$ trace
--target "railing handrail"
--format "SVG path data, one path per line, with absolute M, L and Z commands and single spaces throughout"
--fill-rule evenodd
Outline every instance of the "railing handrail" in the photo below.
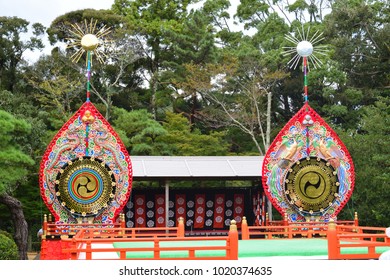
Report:
M 337 225 L 338 228 L 341 233 L 341 229 L 355 229 L 357 228 L 361 230 L 362 231 L 383 231 L 383 233 L 386 229 L 385 227 L 381 227 L 363 226 L 357 226 L 359 227 L 354 226 L 342 225 Z
M 328 227 L 328 232 L 327 236 L 328 244 L 328 259 L 334 260 L 339 259 L 378 259 L 381 253 L 377 252 L 377 247 L 390 247 L 390 238 L 385 233 L 386 228 L 380 227 L 349 227 L 337 225 L 334 223 L 330 223 Z M 367 253 L 342 253 L 342 248 L 358 248 L 367 248 Z M 366 231 L 376 231 L 375 233 L 369 232 L 363 232 Z M 352 231 L 345 231 L 345 229 L 349 229 Z
M 320 237 L 326 237 L 328 229 L 328 222 L 320 221 L 305 221 L 293 222 L 289 221 L 285 214 L 284 220 L 280 221 L 267 221 L 265 226 L 248 226 L 247 222 L 246 217 L 243 217 L 241 228 L 241 235 L 242 239 L 246 239 L 257 238 L 260 236 L 260 238 L 275 238 L 273 237 L 281 238 L 293 238 L 299 236 L 310 238 L 319 236 Z M 346 227 L 344 229 L 352 232 L 356 232 L 358 227 L 359 227 L 357 213 L 355 213 L 354 220 L 350 221 L 345 221 L 341 220 L 334 223 L 344 226 Z
M 259 238 L 266 238 L 270 239 L 275 237 L 280 238 L 293 238 L 299 235 L 311 238 L 317 235 L 321 237 L 326 236 L 327 229 L 327 225 L 323 224 L 293 224 L 273 226 L 247 226 L 246 221 L 242 224 L 241 231 L 241 236 L 244 240 L 248 239 Z
M 127 259 L 126 253 L 131 252 L 153 252 L 158 254 L 151 257 L 134 257 L 128 258 L 133 260 L 148 259 L 173 259 L 177 260 L 186 259 L 210 259 L 217 260 L 228 259 L 232 259 L 229 254 L 230 249 L 231 250 L 228 240 L 226 245 L 216 246 L 202 246 L 180 247 L 159 247 L 161 240 L 160 240 L 153 243 L 153 247 L 122 248 L 114 248 L 116 247 L 108 248 L 89 248 L 75 247 L 77 248 L 62 249 L 66 253 L 70 253 L 73 260 L 79 259 L 80 253 L 86 253 L 86 259 L 89 260 L 93 259 L 96 260 L 104 260 L 109 258 L 101 258 L 92 257 L 93 253 L 119 253 L 118 259 Z M 196 256 L 195 253 L 197 251 L 207 251 L 214 250 L 219 250 L 226 251 L 226 256 Z M 168 252 L 171 251 L 177 251 L 188 252 L 188 257 L 161 257 L 161 252 Z
M 126 232 L 134 237 L 140 237 L 144 235 L 148 235 L 171 236 L 178 236 L 179 227 L 170 227 L 148 228 L 131 228 L 119 227 L 122 225 L 118 223 L 119 224 L 56 224 L 51 224 L 47 226 L 46 235 L 56 236 L 67 235 L 74 235 L 82 229 L 87 229 L 91 231 L 100 232 L 100 233 L 109 231 L 112 232 Z
M 130 258 L 133 259 L 161 259 L 161 253 L 165 251 L 181 251 L 188 252 L 188 257 L 172 257 L 171 259 L 238 259 L 238 236 L 237 229 L 233 230 L 231 229 L 228 236 L 196 237 L 185 237 L 181 236 L 171 237 L 168 239 L 164 239 L 157 237 L 148 237 L 138 238 L 126 237 L 123 232 L 127 228 L 119 228 L 105 229 L 108 231 L 112 231 L 121 235 L 113 238 L 107 238 L 101 235 L 96 235 L 93 233 L 101 231 L 100 227 L 96 229 L 88 228 L 81 229 L 70 239 L 64 237 L 63 242 L 70 242 L 71 245 L 64 249 L 63 252 L 71 255 L 71 259 L 78 259 L 81 253 L 85 253 L 86 259 L 92 259 L 92 254 L 99 252 L 114 252 L 119 253 L 119 259 L 126 259 L 126 252 L 154 252 L 153 258 Z M 92 244 L 110 243 L 114 242 L 149 242 L 153 243 L 153 247 L 133 248 L 92 248 Z M 202 242 L 207 241 L 224 241 L 226 245 L 207 245 L 205 244 L 196 246 L 160 247 L 160 242 L 180 242 L 182 241 L 193 242 L 198 241 Z M 196 256 L 195 252 L 204 250 L 222 250 L 226 252 L 224 256 Z M 164 257 L 162 259 L 170 259 Z
M 90 230 L 88 229 L 80 229 L 78 233 L 70 239 L 65 239 L 63 240 L 70 241 L 87 242 L 88 240 L 92 240 L 95 242 L 107 242 L 111 243 L 116 240 L 120 241 L 143 242 L 153 241 L 157 239 L 156 237 L 150 237 L 140 238 L 134 239 L 130 237 L 126 237 L 122 235 L 121 237 L 113 238 L 94 238 L 97 237 L 92 234 L 85 234 Z M 160 240 L 163 241 L 171 241 L 169 240 L 178 241 L 204 241 L 205 239 L 204 237 L 173 237 L 168 240 Z M 211 236 L 206 239 L 208 240 L 226 240 L 228 236 Z

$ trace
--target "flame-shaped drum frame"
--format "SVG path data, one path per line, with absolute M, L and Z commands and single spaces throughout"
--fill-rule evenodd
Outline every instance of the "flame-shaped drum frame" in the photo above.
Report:
M 286 213 L 289 221 L 294 222 L 311 220 L 322 221 L 327 221 L 331 218 L 336 220 L 338 214 L 345 205 L 351 196 L 354 188 L 355 176 L 353 161 L 347 149 L 338 136 L 324 120 L 306 102 L 304 105 L 279 133 L 270 146 L 265 156 L 262 171 L 262 182 L 266 195 L 273 205 L 284 217 Z
M 63 126 L 50 142 L 41 162 L 39 178 L 41 196 L 57 222 L 70 223 L 76 223 L 85 218 L 89 218 L 95 223 L 113 223 L 127 202 L 131 192 L 132 182 L 132 167 L 129 154 L 119 136 L 91 102 L 87 101 L 79 109 Z

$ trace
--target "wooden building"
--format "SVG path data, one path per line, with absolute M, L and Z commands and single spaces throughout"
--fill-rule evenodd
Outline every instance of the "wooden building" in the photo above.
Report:
M 265 216 L 265 197 L 261 185 L 261 172 L 263 157 L 255 156 L 131 156 L 133 172 L 133 182 L 149 181 L 159 182 L 152 187 L 133 188 L 130 198 L 124 209 L 127 227 L 171 227 L 176 226 L 179 217 L 184 217 L 187 233 L 207 233 L 211 234 L 225 231 L 233 218 L 239 225 L 244 215 L 250 224 L 263 224 Z

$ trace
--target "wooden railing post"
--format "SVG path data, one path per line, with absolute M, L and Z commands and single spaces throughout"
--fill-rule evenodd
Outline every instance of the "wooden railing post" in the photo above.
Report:
M 284 237 L 292 238 L 292 236 L 290 228 L 287 226 L 289 226 L 288 221 L 288 217 L 287 213 L 284 213 L 283 224 L 285 233 L 286 232 L 288 232 L 288 234 L 284 234 Z
M 228 236 L 229 238 L 230 249 L 229 252 L 229 259 L 233 260 L 237 260 L 238 258 L 238 234 L 236 222 L 234 219 L 231 222 L 231 223 Z
M 308 231 L 307 238 L 312 238 L 313 236 L 313 217 L 309 218 L 307 230 Z
M 286 226 L 288 226 L 288 217 L 287 213 L 284 213 L 283 225 Z
M 293 232 L 293 226 L 290 224 L 287 225 L 288 229 L 288 238 L 291 239 L 292 239 L 294 235 Z
M 244 240 L 248 240 L 249 238 L 249 230 L 246 217 L 244 216 L 242 220 L 241 229 L 241 239 Z
M 178 222 L 177 238 L 178 237 L 183 237 L 185 236 L 185 232 L 184 219 L 183 217 L 179 217 Z
M 86 260 L 90 260 L 92 259 L 91 242 L 89 239 L 86 244 Z
M 328 259 L 330 260 L 334 260 L 338 259 L 339 253 L 339 249 L 337 235 L 337 229 L 335 221 L 332 219 L 330 219 L 328 223 L 327 237 L 328 245 Z
M 160 259 L 160 250 L 159 245 L 159 241 L 156 237 L 156 239 L 154 239 L 154 259 Z
M 74 237 L 71 242 L 72 242 L 71 245 L 70 250 L 71 248 L 70 256 L 71 254 L 71 260 L 77 260 L 78 258 L 77 245 L 77 243 Z
M 358 214 L 356 211 L 354 214 L 354 224 L 357 228 L 359 226 L 358 215 Z
M 126 253 L 126 251 L 122 249 L 120 252 L 120 258 L 121 260 L 125 260 L 127 258 Z
M 125 235 L 125 231 L 124 228 L 126 227 L 125 218 L 125 214 L 121 213 L 120 216 L 120 226 L 123 230 L 122 229 L 121 234 L 122 236 Z
M 312 238 L 313 236 L 313 229 L 311 225 L 309 225 L 308 232 L 308 238 Z
M 41 229 L 43 230 L 42 239 L 45 238 L 45 240 L 48 233 L 48 227 L 47 214 L 44 214 L 43 228 Z

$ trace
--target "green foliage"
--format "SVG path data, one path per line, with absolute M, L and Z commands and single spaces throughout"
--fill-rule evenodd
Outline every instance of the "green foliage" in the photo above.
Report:
M 390 181 L 390 159 L 388 155 L 390 154 L 390 98 L 384 98 L 372 105 L 365 108 L 359 131 L 343 137 L 354 161 L 356 172 L 356 183 L 355 190 L 352 197 L 355 209 L 358 213 L 360 222 L 365 225 L 389 226 L 390 222 L 389 214 L 390 206 L 388 202 L 390 199 L 390 193 L 388 190 L 388 184 Z
M 192 130 L 189 121 L 184 117 L 181 114 L 167 113 L 163 126 L 167 131 L 168 133 L 162 137 L 163 141 L 170 144 L 170 147 L 172 155 L 183 156 L 194 156 L 192 155 L 205 156 L 226 155 L 228 144 L 223 140 L 224 132 L 218 132 L 214 131 L 207 135 L 201 133 L 198 129 Z
M 26 176 L 18 180 L 16 184 L 10 184 L 7 188 L 22 204 L 26 215 L 26 219 L 30 226 L 35 223 L 41 224 L 42 213 L 43 209 L 43 202 L 40 196 L 40 191 L 37 186 L 38 178 L 39 162 L 44 152 L 51 137 L 50 122 L 47 117 L 48 112 L 37 110 L 31 97 L 5 91 L 0 91 L 0 106 L 9 113 L 16 119 L 28 123 L 28 128 L 26 132 L 18 135 L 12 134 L 12 144 L 16 144 L 21 151 L 35 161 L 35 164 L 20 165 L 18 170 L 24 168 L 22 171 Z M 0 205 L 0 227 L 6 229 L 11 229 L 13 225 L 11 221 L 12 217 L 6 206 Z
M 237 8 L 237 16 L 240 18 L 240 22 L 244 22 L 245 23 L 244 27 L 246 28 L 255 27 L 268 16 L 269 12 L 270 5 L 265 1 L 251 0 L 241 0 L 240 3 Z
M 172 34 L 180 33 L 183 29 L 183 25 L 188 15 L 187 9 L 189 4 L 197 1 L 187 0 L 162 0 L 158 1 L 150 0 L 142 0 L 130 1 L 116 0 L 113 6 L 113 10 L 117 13 L 125 17 L 129 26 L 133 27 L 138 41 L 144 41 L 142 58 L 139 62 L 137 70 L 141 73 L 146 73 L 144 78 L 148 88 L 147 92 L 150 98 L 148 105 L 154 119 L 161 119 L 163 113 L 160 111 L 170 108 L 170 97 L 172 93 L 169 83 L 164 76 L 165 72 L 170 70 L 168 67 L 177 60 L 175 53 L 172 49 Z
M 150 0 L 139 0 L 131 1 L 115 0 L 113 7 L 113 12 L 127 16 L 129 20 L 139 33 L 149 36 L 151 43 L 167 29 L 174 29 L 179 28 L 180 22 L 187 13 L 188 4 L 195 1 L 187 0 L 162 0 L 158 1 Z
M 390 70 L 390 51 L 388 43 L 390 39 L 389 25 L 390 13 L 389 14 L 390 5 L 388 1 L 350 0 L 341 0 L 335 2 L 332 6 L 332 11 L 326 19 L 326 35 L 331 39 L 331 43 L 335 48 L 334 59 L 340 62 L 342 66 L 342 70 L 348 75 L 348 83 L 357 87 L 376 88 L 382 88 L 388 86 L 388 74 Z
M 292 4 L 288 6 L 289 13 L 290 12 L 304 11 L 308 6 L 307 3 L 303 0 L 298 0 L 296 1 Z
M 16 17 L 8 17 L 0 16 L 0 86 L 0 90 L 8 90 L 13 92 L 17 85 L 19 85 L 19 74 L 18 68 L 22 63 L 22 59 L 23 53 L 27 50 L 33 50 L 37 49 L 39 50 L 43 48 L 43 44 L 40 37 L 43 33 L 44 29 L 43 25 L 38 23 L 33 24 L 33 36 L 26 40 L 21 39 L 28 33 L 28 28 L 29 22 L 23 19 Z
M 258 27 L 258 32 L 254 36 L 254 41 L 258 43 L 262 52 L 264 52 L 281 49 L 279 48 L 285 42 L 284 36 L 288 31 L 288 27 L 280 16 L 276 13 L 271 13 L 264 22 L 259 23 Z
M 8 234 L 4 234 L 0 231 L 0 260 L 15 260 L 19 259 L 18 253 L 18 249 L 16 243 L 12 240 L 14 239 L 10 238 Z
M 13 240 L 12 234 L 6 231 L 2 230 L 0 230 L 0 235 L 4 235 L 10 239 Z
M 165 129 L 158 122 L 154 120 L 152 115 L 145 110 L 136 110 L 129 112 L 123 109 L 116 109 L 114 112 L 114 118 L 113 123 L 117 131 L 121 131 L 122 135 L 126 137 L 129 140 L 124 140 L 131 154 L 138 155 L 152 155 L 165 154 L 165 143 L 161 142 L 160 138 L 167 133 Z
M 26 121 L 17 119 L 7 112 L 0 110 L 0 131 L 2 132 L 0 135 L 0 161 L 2 164 L 0 170 L 0 194 L 14 185 L 14 184 L 23 178 L 27 175 L 27 171 L 26 167 L 33 164 L 34 162 L 30 157 L 21 151 L 19 145 L 14 140 L 26 133 L 28 133 L 31 128 Z
M 126 136 L 129 144 L 128 148 L 133 155 L 174 155 L 178 156 L 191 155 L 225 155 L 227 151 L 227 144 L 223 139 L 224 133 L 220 132 L 213 132 L 208 135 L 204 135 L 198 130 L 192 130 L 189 121 L 180 114 L 168 113 L 162 125 L 153 119 L 152 115 L 145 110 L 136 110 L 129 112 L 118 108 L 115 112 L 115 117 L 114 124 L 117 131 L 122 131 Z
M 179 32 L 175 31 L 167 32 L 167 37 L 170 38 L 170 46 L 174 58 L 164 62 L 163 65 L 168 69 L 165 73 L 161 75 L 161 79 L 165 81 L 169 81 L 175 89 L 175 98 L 173 106 L 175 112 L 181 112 L 189 117 L 191 125 L 197 126 L 197 123 L 202 121 L 199 116 L 198 112 L 202 111 L 204 105 L 202 99 L 198 96 L 195 88 L 185 85 L 189 72 L 186 65 L 190 63 L 199 68 L 208 63 L 215 61 L 217 52 L 213 30 L 210 20 L 205 14 L 199 11 L 193 11 L 188 16 L 188 20 L 183 23 L 183 27 Z
M 45 109 L 45 111 L 51 113 L 53 119 L 57 119 L 62 123 L 68 119 L 83 101 L 85 93 L 85 77 L 75 69 L 68 57 L 61 51 L 57 49 L 52 52 L 51 56 L 41 56 L 39 60 L 25 73 L 25 78 L 28 85 L 33 89 L 35 93 L 32 97 L 32 102 L 35 102 Z

